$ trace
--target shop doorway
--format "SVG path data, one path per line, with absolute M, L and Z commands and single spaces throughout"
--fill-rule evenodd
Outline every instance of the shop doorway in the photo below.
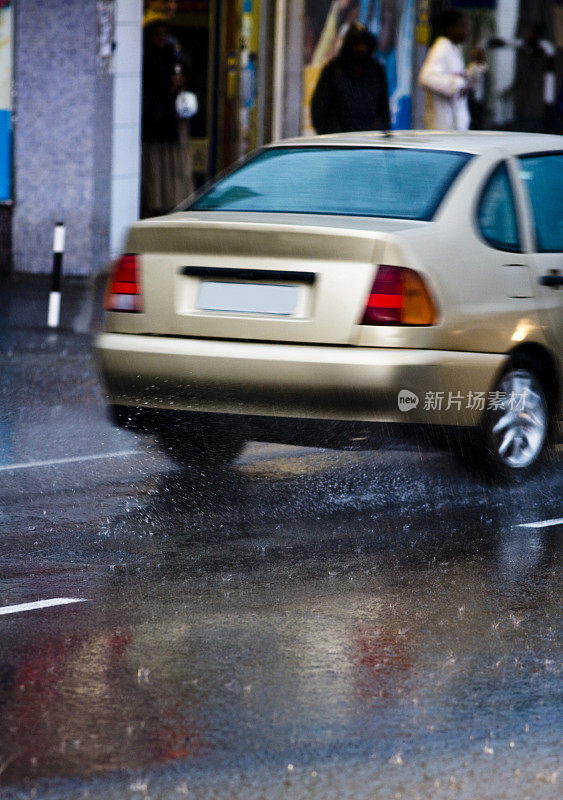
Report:
M 272 3 L 267 0 L 144 0 L 144 28 L 148 20 L 166 17 L 171 39 L 175 42 L 185 64 L 188 88 L 197 95 L 198 111 L 189 121 L 193 180 L 196 190 L 208 180 L 269 139 L 271 123 L 268 109 L 270 104 L 271 54 L 268 45 L 273 24 Z

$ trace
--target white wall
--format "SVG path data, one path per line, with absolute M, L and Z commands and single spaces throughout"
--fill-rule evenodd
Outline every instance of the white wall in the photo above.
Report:
M 515 77 L 516 59 L 516 52 L 514 48 L 507 47 L 496 50 L 489 54 L 492 78 L 492 92 L 493 120 L 497 126 L 514 120 L 514 103 L 512 94 L 510 90 Z M 515 35 L 518 21 L 519 4 L 513 0 L 498 0 L 496 16 L 496 35 L 505 39 L 513 39 Z
M 114 65 L 111 190 L 110 250 L 113 258 L 123 250 L 125 233 L 131 223 L 138 219 L 140 204 L 141 115 L 142 26 L 143 0 L 116 0 L 115 35 L 116 47 Z

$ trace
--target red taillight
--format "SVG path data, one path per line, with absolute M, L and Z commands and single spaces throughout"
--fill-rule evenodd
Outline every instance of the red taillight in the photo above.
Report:
M 124 254 L 113 263 L 110 273 L 104 300 L 104 308 L 109 311 L 117 311 L 138 312 L 143 311 L 142 295 L 139 277 L 139 269 L 136 254 Z
M 402 267 L 380 266 L 368 298 L 361 325 L 434 325 L 437 319 L 437 312 L 430 294 L 422 278 L 416 271 Z

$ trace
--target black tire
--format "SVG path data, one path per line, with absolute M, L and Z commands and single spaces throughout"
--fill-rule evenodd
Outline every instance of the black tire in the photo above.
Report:
M 548 377 L 542 367 L 529 356 L 518 354 L 512 359 L 493 390 L 504 395 L 504 404 L 496 408 L 488 408 L 484 414 L 478 450 L 484 472 L 488 477 L 501 482 L 513 482 L 528 478 L 536 471 L 546 456 L 553 431 L 554 403 L 548 389 L 549 385 Z M 495 396 L 491 393 L 489 399 Z
M 244 445 L 244 439 L 220 426 L 207 423 L 203 424 L 190 421 L 185 423 L 179 422 L 159 431 L 157 435 L 162 449 L 174 461 L 184 466 L 218 466 L 230 464 L 241 451 Z
M 141 433 L 149 433 L 156 434 L 161 447 L 171 459 L 183 465 L 217 465 L 230 463 L 240 452 L 244 445 L 244 437 L 228 430 L 226 426 L 212 420 L 209 415 L 195 414 L 188 412 L 177 412 L 166 409 L 141 408 L 121 405 L 110 405 L 108 409 L 110 420 L 118 427 Z

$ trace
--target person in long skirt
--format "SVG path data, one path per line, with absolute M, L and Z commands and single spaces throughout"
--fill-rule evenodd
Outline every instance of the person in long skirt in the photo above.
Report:
M 180 53 L 171 40 L 167 21 L 164 16 L 153 15 L 144 27 L 142 130 L 142 174 L 141 193 L 142 215 L 149 216 L 167 213 L 193 192 L 193 175 L 188 120 L 178 120 L 175 103 L 178 93 L 186 87 L 186 68 Z

